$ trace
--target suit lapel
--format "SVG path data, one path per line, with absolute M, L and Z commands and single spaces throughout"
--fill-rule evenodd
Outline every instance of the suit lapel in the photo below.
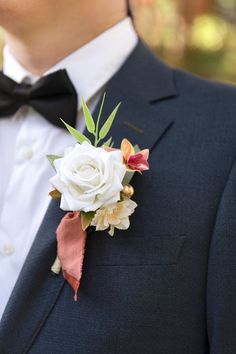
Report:
M 168 116 L 164 116 L 158 111 L 158 107 L 155 103 L 162 100 L 175 97 L 177 93 L 174 82 L 172 70 L 166 66 L 148 51 L 140 41 L 134 51 L 119 71 L 110 81 L 105 89 L 106 93 L 106 97 L 105 106 L 103 112 L 104 121 L 118 103 L 123 102 L 112 127 L 111 132 L 116 148 L 120 145 L 122 139 L 126 137 L 134 144 L 139 144 L 141 148 L 147 148 L 152 149 L 171 125 L 173 122 L 173 117 Z M 97 116 L 100 104 L 99 103 L 94 114 L 95 120 Z
M 106 86 L 107 97 L 104 109 L 104 119 L 108 116 L 117 103 L 121 101 L 122 105 L 111 131 L 115 146 L 119 146 L 121 139 L 125 137 L 135 144 L 139 144 L 141 148 L 148 148 L 152 150 L 164 134 L 171 126 L 173 122 L 172 117 L 162 115 L 158 110 L 158 105 L 153 105 L 158 101 L 176 96 L 177 94 L 174 83 L 172 70 L 168 68 L 151 55 L 143 45 L 139 42 L 134 51 L 123 66 Z M 52 201 L 19 277 L 0 324 L 0 352 L 7 353 L 26 353 L 45 322 L 57 299 L 64 284 L 64 280 L 62 276 L 53 277 L 50 268 L 56 256 L 56 244 L 55 231 L 64 214 L 60 209 L 57 202 Z M 94 116 L 97 117 L 98 107 Z
M 173 75 L 173 71 L 150 53 L 140 41 L 134 51 L 128 59 L 125 64 L 112 79 L 105 88 L 106 96 L 105 105 L 103 111 L 103 121 L 107 118 L 116 105 L 120 102 L 122 103 L 109 135 L 112 136 L 115 147 L 119 147 L 123 138 L 127 138 L 134 145 L 138 144 L 141 149 L 148 148 L 151 152 L 168 130 L 173 125 L 174 121 L 173 117 L 165 114 L 158 110 L 158 102 L 168 99 L 172 99 L 178 95 L 175 85 Z M 98 116 L 101 99 L 94 113 L 94 119 Z M 88 229 L 88 236 L 96 230 L 92 227 Z M 84 134 L 89 135 L 87 129 Z
M 56 256 L 56 242 L 55 231 L 60 221 L 64 214 L 62 210 L 60 210 L 58 202 L 52 201 L 50 205 L 34 242 L 16 284 L 0 323 L 0 353 L 26 353 L 28 347 L 35 337 L 43 324 L 54 304 L 61 290 L 64 283 L 63 277 L 59 276 L 53 276 L 50 270 Z

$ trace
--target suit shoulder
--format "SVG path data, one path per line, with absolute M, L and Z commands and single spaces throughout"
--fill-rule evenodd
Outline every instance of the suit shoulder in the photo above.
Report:
M 186 99 L 188 96 L 193 98 L 194 97 L 197 102 L 201 101 L 203 103 L 212 103 L 216 104 L 223 109 L 229 104 L 236 114 L 236 86 L 232 84 L 228 84 L 222 83 L 215 81 L 211 81 L 178 69 L 174 69 L 174 75 L 176 87 L 179 94 L 184 95 Z
M 236 134 L 236 87 L 233 85 L 221 83 L 204 79 L 194 75 L 178 69 L 173 69 L 173 73 L 177 92 L 178 94 L 176 99 L 172 100 L 172 107 L 174 112 L 178 112 L 176 120 L 180 126 L 187 134 L 195 130 L 194 135 L 197 134 L 206 142 L 211 141 L 212 146 L 220 146 L 220 149 L 225 149 L 228 155 L 236 153 L 236 142 L 235 138 Z

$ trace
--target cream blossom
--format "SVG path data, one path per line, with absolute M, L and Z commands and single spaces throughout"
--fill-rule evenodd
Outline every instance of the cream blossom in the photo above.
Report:
M 61 194 L 61 209 L 68 211 L 85 211 L 83 212 L 95 211 L 99 208 L 106 207 L 115 203 L 120 199 L 120 193 L 123 188 L 122 181 L 126 173 L 126 169 L 123 163 L 123 157 L 120 150 L 116 150 L 109 152 L 102 148 L 95 147 L 85 141 L 81 144 L 77 144 L 73 147 L 66 150 L 64 158 L 55 159 L 54 164 L 57 174 L 50 180 L 52 184 Z
M 101 231 L 107 229 L 111 226 L 111 230 L 110 234 L 113 235 L 114 231 L 114 227 L 121 230 L 125 230 L 129 228 L 130 224 L 129 217 L 134 211 L 137 206 L 135 202 L 127 198 L 122 201 L 101 209 L 97 210 L 95 215 L 92 220 L 91 225 L 96 227 L 96 231 Z

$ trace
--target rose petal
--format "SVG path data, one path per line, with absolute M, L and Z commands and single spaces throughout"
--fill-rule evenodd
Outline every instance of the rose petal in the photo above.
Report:
M 123 188 L 122 182 L 126 172 L 126 167 L 123 162 L 123 156 L 121 150 L 115 150 L 108 152 L 102 148 L 97 148 L 86 142 L 77 145 L 62 158 L 55 161 L 55 166 L 57 173 L 51 180 L 52 185 L 62 194 L 61 203 L 61 209 L 68 211 L 94 211 L 101 207 L 104 207 L 116 202 L 120 199 L 120 193 Z

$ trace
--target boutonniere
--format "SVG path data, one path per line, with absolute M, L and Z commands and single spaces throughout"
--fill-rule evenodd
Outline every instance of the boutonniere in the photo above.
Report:
M 74 299 L 76 300 L 82 274 L 82 270 L 87 234 L 86 230 L 90 226 L 94 226 L 96 231 L 107 230 L 109 235 L 113 236 L 116 229 L 127 230 L 130 225 L 130 217 L 137 205 L 132 199 L 134 192 L 130 182 L 135 172 L 141 173 L 149 168 L 148 159 L 149 149 L 141 150 L 138 145 L 134 146 L 125 137 L 121 142 L 120 147 L 114 147 L 112 137 L 108 137 L 110 130 L 121 104 L 117 105 L 100 128 L 100 124 L 105 98 L 104 94 L 96 122 L 83 99 L 82 106 L 87 129 L 93 137 L 93 141 L 63 121 L 67 129 L 76 141 L 75 146 L 69 147 L 65 150 L 64 156 L 47 155 L 47 157 L 56 172 L 55 176 L 50 179 L 52 189 L 49 194 L 54 199 L 60 199 L 60 208 L 68 212 L 61 221 L 56 231 L 58 252 L 57 257 L 52 267 L 52 271 L 57 275 L 62 270 L 64 277 L 72 287 L 75 293 Z

